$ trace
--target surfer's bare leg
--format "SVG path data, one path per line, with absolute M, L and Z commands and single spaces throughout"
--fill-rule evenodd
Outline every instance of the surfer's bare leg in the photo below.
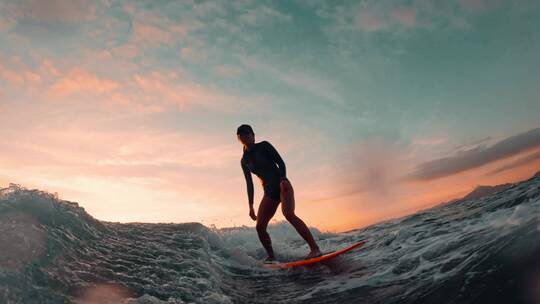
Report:
M 271 238 L 266 230 L 270 220 L 274 215 L 277 209 L 278 203 L 265 195 L 262 199 L 258 209 L 257 218 L 256 229 L 260 240 L 268 255 L 268 260 L 275 260 L 275 257 L 271 243 Z
M 282 212 L 285 217 L 293 226 L 296 230 L 308 244 L 310 248 L 310 252 L 306 258 L 316 257 L 322 254 L 311 233 L 304 221 L 299 218 L 294 212 L 295 208 L 294 190 L 290 182 L 286 179 L 279 184 L 281 189 L 280 193 L 282 205 Z

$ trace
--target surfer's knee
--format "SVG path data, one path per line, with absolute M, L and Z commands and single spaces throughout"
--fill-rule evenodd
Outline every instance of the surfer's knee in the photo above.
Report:
M 258 233 L 262 233 L 266 232 L 266 229 L 268 224 L 263 222 L 257 222 L 256 225 L 256 229 Z
M 293 221 L 297 219 L 297 217 L 294 212 L 295 211 L 289 210 L 284 210 L 283 213 L 284 216 L 287 221 Z

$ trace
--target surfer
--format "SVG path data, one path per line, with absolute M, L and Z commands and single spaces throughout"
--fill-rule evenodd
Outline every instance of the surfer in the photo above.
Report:
M 255 135 L 251 126 L 244 124 L 238 127 L 237 132 L 238 139 L 243 145 L 243 153 L 241 161 L 241 165 L 246 181 L 249 206 L 249 216 L 256 222 L 256 229 L 260 240 L 268 255 L 265 262 L 271 262 L 275 260 L 275 257 L 271 243 L 271 238 L 266 230 L 269 222 L 274 215 L 280 202 L 282 203 L 282 212 L 285 217 L 308 244 L 310 248 L 310 251 L 306 258 L 307 259 L 323 255 L 322 254 L 311 233 L 306 225 L 294 212 L 295 206 L 294 195 L 294 191 L 290 182 L 286 176 L 286 170 L 284 162 L 274 147 L 267 140 L 255 144 Z M 264 190 L 264 194 L 258 209 L 256 216 L 253 205 L 253 200 L 254 188 L 251 173 L 256 174 L 260 179 Z

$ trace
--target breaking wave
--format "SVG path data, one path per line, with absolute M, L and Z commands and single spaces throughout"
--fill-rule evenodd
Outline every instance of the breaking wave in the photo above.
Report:
M 265 255 L 254 228 L 249 227 L 213 229 L 198 223 L 166 224 L 130 223 L 126 224 L 98 221 L 76 203 L 61 200 L 48 192 L 26 189 L 14 184 L 0 190 L 0 303 L 317 303 L 540 303 L 540 175 L 496 193 L 477 199 L 459 200 L 411 215 L 343 233 L 323 233 L 315 228 L 311 229 L 322 250 L 329 252 L 365 239 L 366 245 L 327 263 L 308 268 L 272 271 L 261 268 L 259 262 Z M 279 260 L 290 260 L 304 256 L 308 250 L 307 246 L 287 222 L 270 224 L 269 231 Z

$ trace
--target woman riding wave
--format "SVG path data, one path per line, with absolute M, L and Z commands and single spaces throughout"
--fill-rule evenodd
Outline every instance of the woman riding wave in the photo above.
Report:
M 244 124 L 237 128 L 237 135 L 238 139 L 243 145 L 243 153 L 241 161 L 241 165 L 246 181 L 249 206 L 250 210 L 249 215 L 256 222 L 256 229 L 260 240 L 268 255 L 265 262 L 271 262 L 275 260 L 275 257 L 271 243 L 271 239 L 266 230 L 269 222 L 274 215 L 280 202 L 282 203 L 282 212 L 288 222 L 289 221 L 310 247 L 310 251 L 306 258 L 307 259 L 322 255 L 320 250 L 307 226 L 294 212 L 295 207 L 294 192 L 292 185 L 286 176 L 286 167 L 281 157 L 274 147 L 267 140 L 255 144 L 255 135 L 251 126 Z M 253 198 L 254 190 L 251 172 L 259 177 L 263 185 L 264 195 L 259 205 L 257 215 L 255 215 L 253 204 Z

